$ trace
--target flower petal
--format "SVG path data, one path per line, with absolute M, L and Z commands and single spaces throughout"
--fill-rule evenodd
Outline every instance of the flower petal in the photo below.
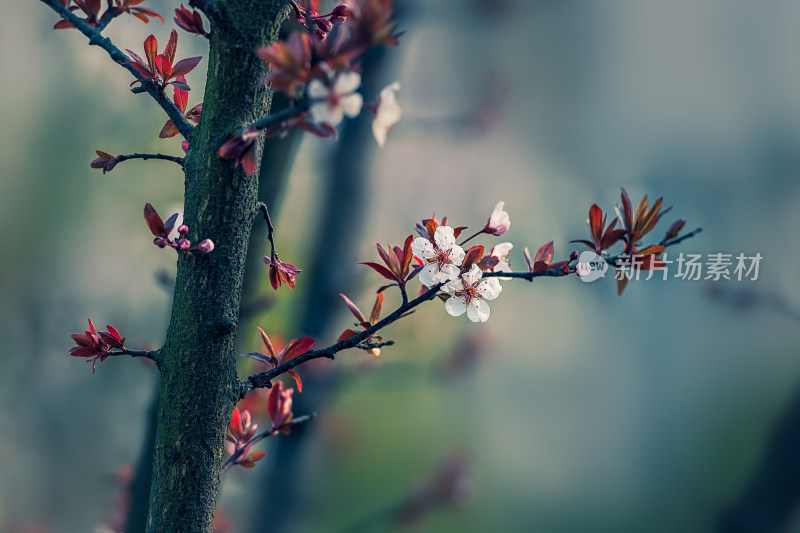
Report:
M 427 259 L 431 258 L 435 256 L 435 252 L 433 244 L 427 239 L 422 237 L 417 237 L 411 244 L 412 253 L 422 259 Z
M 340 105 L 346 115 L 351 118 L 357 116 L 361 110 L 363 102 L 363 98 L 361 94 L 357 93 L 355 93 L 342 97 L 340 101 Z
M 334 126 L 338 125 L 343 120 L 343 110 L 340 106 L 330 107 L 327 102 L 319 102 L 312 105 L 309 110 L 311 113 L 313 121 L 317 123 L 321 123 L 324 122 Z
M 422 284 L 430 287 L 435 285 L 439 283 L 438 276 L 439 273 L 437 264 L 430 263 L 425 266 L 419 273 L 419 279 Z
M 478 293 L 483 299 L 490 300 L 497 298 L 502 291 L 502 288 L 497 278 L 489 278 L 480 281 L 476 289 Z
M 341 95 L 354 92 L 360 85 L 361 81 L 361 77 L 358 73 L 352 72 L 343 72 L 337 76 L 333 89 L 336 93 Z
M 482 271 L 474 262 L 470 270 L 461 276 L 468 285 L 474 285 L 481 279 L 482 275 Z
M 467 306 L 463 297 L 459 297 L 453 296 L 446 301 L 445 306 L 446 311 L 452 316 L 460 316 L 467 312 Z
M 455 246 L 456 242 L 453 228 L 449 226 L 440 226 L 435 229 L 434 238 L 435 242 L 438 247 L 443 250 L 449 250 Z
M 453 264 L 460 267 L 464 260 L 466 253 L 461 246 L 455 245 L 450 249 L 450 258 Z
M 312 79 L 309 83 L 307 87 L 307 92 L 309 97 L 313 99 L 323 99 L 327 97 L 330 91 L 321 81 L 317 79 Z
M 486 322 L 490 315 L 490 309 L 488 303 L 481 299 L 473 299 L 467 307 L 467 317 L 473 322 Z

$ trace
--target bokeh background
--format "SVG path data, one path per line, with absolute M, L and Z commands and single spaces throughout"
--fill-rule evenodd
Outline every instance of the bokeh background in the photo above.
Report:
M 441 0 L 426 2 L 397 0 L 405 33 L 400 46 L 381 55 L 372 88 L 399 79 L 405 115 L 382 150 L 354 122 L 339 144 L 305 136 L 286 182 L 271 189 L 281 257 L 305 268 L 294 291 L 268 289 L 265 269 L 253 273 L 241 352 L 260 349 L 255 324 L 283 340 L 311 331 L 326 345 L 353 321 L 336 294 L 344 291 L 367 312 L 382 279 L 357 261 L 375 260 L 374 242 L 400 244 L 417 221 L 434 213 L 477 230 L 500 199 L 511 214 L 512 263 L 523 266 L 521 250 L 554 240 L 557 259 L 577 248 L 569 239 L 587 238 L 586 214 L 592 202 L 611 210 L 624 186 L 635 202 L 645 194 L 675 206 L 657 234 L 677 217 L 705 230 L 673 252 L 763 255 L 757 282 L 655 281 L 632 283 L 620 298 L 612 279 L 586 285 L 573 278 L 506 283 L 486 325 L 453 318 L 431 303 L 385 333 L 398 342 L 378 359 L 360 351 L 340 355 L 334 365 L 303 369 L 308 391 L 296 396 L 298 414 L 313 411 L 319 416 L 299 434 L 266 441 L 267 458 L 254 470 L 231 470 L 224 479 L 219 507 L 234 531 L 482 531 L 486 530 L 559 532 L 800 531 L 794 516 L 800 496 L 800 377 L 796 230 L 800 224 L 800 39 L 798 2 L 707 1 Z M 145 96 L 129 93 L 130 76 L 74 31 L 51 31 L 57 17 L 41 2 L 0 3 L 0 132 L 0 348 L 0 531 L 80 532 L 118 520 L 125 491 L 119 469 L 137 469 L 158 375 L 141 360 L 108 360 L 92 375 L 89 365 L 68 356 L 69 334 L 84 330 L 87 318 L 116 325 L 134 347 L 159 346 L 166 329 L 176 257 L 152 245 L 140 212 L 148 200 L 164 215 L 181 209 L 182 177 L 173 163 L 131 161 L 105 175 L 87 166 L 95 151 L 180 153 L 179 140 L 158 140 L 164 113 Z M 166 41 L 170 28 L 121 17 L 106 31 L 120 47 L 138 50 L 149 32 Z M 178 55 L 205 55 L 204 40 L 181 33 Z M 190 106 L 201 99 L 202 73 L 191 73 Z M 167 15 L 178 3 L 149 0 L 147 5 Z

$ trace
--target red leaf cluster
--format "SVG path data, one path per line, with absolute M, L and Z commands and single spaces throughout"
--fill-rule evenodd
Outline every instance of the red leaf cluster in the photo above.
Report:
M 413 235 L 409 235 L 404 242 L 403 248 L 387 245 L 385 250 L 379 243 L 375 243 L 380 257 L 386 266 L 373 262 L 364 262 L 360 263 L 368 266 L 385 278 L 396 283 L 402 289 L 405 287 L 406 283 L 413 278 L 416 272 L 410 272 L 410 267 L 413 256 L 411 245 L 413 241 Z M 386 285 L 378 289 L 379 293 L 393 285 Z
M 202 111 L 202 102 L 194 106 L 187 112 L 186 108 L 188 104 L 188 97 L 189 91 L 177 84 L 187 85 L 185 76 L 181 75 L 176 78 L 176 84 L 173 84 L 173 100 L 176 106 L 190 123 L 196 124 L 199 122 Z M 175 136 L 180 132 L 173 122 L 170 118 L 162 128 L 159 134 L 159 138 L 170 138 Z
M 177 25 L 184 30 L 190 33 L 197 34 L 208 38 L 209 34 L 205 30 L 203 20 L 199 12 L 194 9 L 190 11 L 181 4 L 179 8 L 175 9 L 175 15 L 174 20 Z
M 199 56 L 187 58 L 174 63 L 178 37 L 176 31 L 172 30 L 168 43 L 160 55 L 157 50 L 158 42 L 154 35 L 149 35 L 144 42 L 144 48 L 146 61 L 129 49 L 125 49 L 134 60 L 124 63 L 132 66 L 143 78 L 164 87 L 173 80 L 177 80 L 179 76 L 184 76 L 196 67 L 203 58 Z M 138 83 L 144 80 L 138 79 L 130 84 Z
M 70 349 L 70 356 L 83 357 L 88 361 L 94 362 L 92 368 L 94 373 L 96 369 L 96 361 L 102 362 L 109 356 L 112 349 L 125 350 L 124 343 L 126 338 L 121 336 L 115 328 L 109 325 L 106 326 L 107 332 L 102 331 L 97 333 L 90 318 L 88 321 L 89 329 L 82 334 L 75 334 L 71 335 L 77 346 Z
M 357 306 L 348 298 L 343 294 L 339 294 L 348 308 L 358 321 L 357 325 L 361 327 L 363 331 L 376 324 L 379 320 L 384 298 L 384 293 L 379 291 L 372 309 L 369 321 L 365 318 Z M 360 332 L 352 329 L 347 329 L 338 337 L 337 342 L 353 337 L 360 334 Z M 380 347 L 375 347 L 365 350 L 376 356 L 380 356 L 381 352 Z M 366 339 L 380 341 L 383 339 L 379 336 L 371 335 Z
M 154 244 L 161 248 L 169 247 L 179 251 L 185 252 L 190 254 L 194 251 L 199 251 L 205 253 L 209 253 L 213 250 L 215 245 L 211 239 L 204 239 L 195 246 L 191 246 L 191 241 L 185 237 L 189 230 L 188 226 L 184 224 L 178 227 L 178 237 L 173 240 L 169 238 L 178 217 L 178 213 L 174 213 L 165 223 L 150 203 L 146 203 L 144 210 L 144 217 L 149 229 L 155 237 Z
M 148 24 L 150 18 L 157 18 L 163 23 L 165 22 L 162 16 L 152 10 L 141 7 L 133 7 L 141 4 L 146 0 L 114 0 L 113 4 L 109 1 L 108 6 L 102 16 L 100 14 L 102 7 L 102 0 L 59 0 L 59 3 L 71 11 L 75 11 L 79 9 L 86 15 L 84 22 L 90 26 L 95 27 L 113 17 L 125 11 Z M 74 27 L 72 23 L 64 19 L 55 24 L 54 29 L 65 29 Z
M 308 352 L 315 341 L 312 337 L 304 337 L 298 340 L 293 339 L 277 354 L 269 338 L 262 328 L 258 328 L 266 349 L 268 353 L 256 352 L 245 353 L 240 355 L 255 359 L 267 365 L 271 368 L 277 367 L 291 360 Z M 286 373 L 296 380 L 298 392 L 302 392 L 302 381 L 298 374 L 292 370 L 287 370 Z
M 230 434 L 225 438 L 228 442 L 232 443 L 234 448 L 231 452 L 232 455 L 238 453 L 239 455 L 234 462 L 246 468 L 250 468 L 254 467 L 256 462 L 264 457 L 266 452 L 262 450 L 258 451 L 250 452 L 250 450 L 253 445 L 250 441 L 255 435 L 257 428 L 257 424 L 252 424 L 250 413 L 246 410 L 241 413 L 237 406 L 233 412 L 231 420 L 228 427 Z

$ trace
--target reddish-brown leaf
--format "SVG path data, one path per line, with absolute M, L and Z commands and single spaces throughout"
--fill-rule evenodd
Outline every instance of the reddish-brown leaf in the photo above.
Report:
M 149 228 L 153 235 L 157 237 L 166 237 L 167 234 L 165 226 L 161 218 L 151 204 L 147 203 L 144 209 L 144 217 Z
M 314 339 L 310 337 L 304 337 L 298 340 L 292 342 L 286 348 L 281 358 L 280 362 L 281 364 L 289 361 L 307 352 L 314 343 Z
M 300 377 L 296 372 L 292 370 L 288 370 L 286 373 L 292 377 L 295 380 L 297 387 L 298 392 L 302 393 L 302 381 Z
M 394 281 L 398 281 L 393 273 L 387 268 L 382 265 L 372 262 L 361 262 L 359 263 L 368 266 L 385 278 Z

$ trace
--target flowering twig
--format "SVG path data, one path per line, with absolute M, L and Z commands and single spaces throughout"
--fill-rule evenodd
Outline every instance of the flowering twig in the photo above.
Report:
M 237 462 L 245 452 L 249 450 L 252 445 L 268 437 L 281 433 L 282 428 L 272 428 L 254 436 L 235 450 L 233 454 L 224 462 L 221 471 L 223 473 Z M 293 418 L 284 424 L 283 428 L 289 427 L 306 422 L 314 418 L 317 414 L 313 413 L 309 415 L 305 415 Z
M 112 59 L 134 75 L 136 79 L 141 81 L 142 85 L 146 90 L 164 110 L 176 126 L 183 137 L 188 140 L 191 136 L 194 127 L 187 120 L 174 103 L 168 98 L 160 87 L 145 78 L 128 63 L 132 60 L 118 48 L 113 43 L 109 38 L 103 36 L 98 28 L 90 26 L 82 19 L 70 11 L 57 0 L 40 0 L 68 21 L 89 39 L 89 44 L 98 46 L 105 50 Z
M 269 370 L 251 376 L 241 383 L 240 398 L 244 398 L 254 388 L 271 387 L 271 380 L 305 362 L 320 358 L 334 359 L 336 354 L 341 351 L 352 348 L 362 348 L 374 334 L 395 321 L 405 316 L 416 307 L 435 298 L 444 284 L 440 283 L 434 286 L 413 300 L 404 302 L 393 312 L 381 320 L 352 336 L 337 342 L 325 348 L 309 351 Z M 489 278 L 496 277 L 524 279 L 531 281 L 538 277 L 561 277 L 575 273 L 575 268 L 568 265 L 564 268 L 525 272 L 484 272 L 483 277 Z M 699 227 L 698 229 L 680 238 L 668 242 L 665 246 L 672 246 L 701 232 Z M 616 267 L 619 256 L 604 258 L 609 264 Z M 386 341 L 385 345 L 393 341 Z

